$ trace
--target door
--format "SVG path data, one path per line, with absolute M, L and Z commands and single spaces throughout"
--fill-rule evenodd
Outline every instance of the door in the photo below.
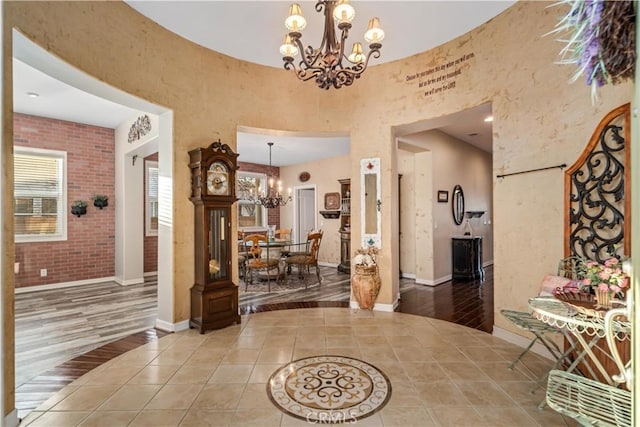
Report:
M 297 208 L 296 213 L 296 240 L 299 242 L 303 242 L 306 240 L 306 236 L 309 231 L 316 228 L 316 203 L 315 188 L 299 188 L 296 193 Z

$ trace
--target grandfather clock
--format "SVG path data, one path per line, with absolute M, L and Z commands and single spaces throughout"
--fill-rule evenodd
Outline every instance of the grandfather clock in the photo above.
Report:
M 199 329 L 201 335 L 205 330 L 222 328 L 241 321 L 238 311 L 238 287 L 232 282 L 231 271 L 231 255 L 232 245 L 235 241 L 231 233 L 231 208 L 236 201 L 235 188 L 235 178 L 238 154 L 233 152 L 228 145 L 218 141 L 205 148 L 200 148 L 190 151 L 191 187 L 191 195 L 190 200 L 194 203 L 195 283 L 191 289 L 191 310 L 190 327 Z

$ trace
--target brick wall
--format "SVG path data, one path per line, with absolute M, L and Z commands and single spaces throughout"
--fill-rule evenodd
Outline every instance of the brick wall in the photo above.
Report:
M 142 231 L 144 238 L 144 272 L 157 272 L 158 236 L 147 236 L 146 237 L 144 227 Z M 145 161 L 158 161 L 158 152 L 145 158 Z M 144 207 L 144 218 L 146 218 L 146 211 L 147 207 L 145 202 Z M 146 177 L 144 180 L 144 194 L 146 194 Z M 146 171 L 146 164 L 145 169 Z
M 16 261 L 20 263 L 20 270 L 15 279 L 15 288 L 113 276 L 115 252 L 115 183 L 114 130 L 110 129 L 15 113 L 14 118 L 14 145 L 19 146 L 67 151 L 67 240 L 58 242 L 15 243 Z M 70 205 L 75 200 L 83 200 L 88 203 L 87 214 L 79 217 L 70 214 Z M 92 197 L 95 193 L 109 195 L 109 206 L 101 210 L 93 206 Z M 47 269 L 47 277 L 40 277 L 40 269 Z
M 261 173 L 266 174 L 268 177 L 270 172 L 268 165 L 263 165 L 251 163 L 243 162 L 238 162 L 239 172 L 246 172 Z M 268 221 L 268 225 L 276 225 L 276 229 L 280 227 L 280 208 L 275 208 L 273 209 L 267 209 Z M 273 167 L 271 171 L 273 174 L 274 179 L 278 179 L 280 175 L 280 167 Z

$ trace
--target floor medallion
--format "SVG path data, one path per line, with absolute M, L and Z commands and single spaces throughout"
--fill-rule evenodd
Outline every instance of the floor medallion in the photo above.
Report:
M 290 362 L 274 372 L 267 384 L 267 393 L 272 402 L 282 411 L 293 417 L 314 423 L 349 423 L 371 415 L 383 407 L 391 397 L 391 385 L 385 374 L 374 366 L 360 360 L 342 356 L 331 356 L 325 355 L 305 358 Z

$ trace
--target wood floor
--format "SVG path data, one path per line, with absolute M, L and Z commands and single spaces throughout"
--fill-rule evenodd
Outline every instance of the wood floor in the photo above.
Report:
M 121 354 L 167 334 L 153 328 L 157 312 L 157 282 L 154 278 L 141 285 L 123 287 L 113 283 L 107 283 L 49 291 L 43 291 L 16 295 L 16 407 L 21 418 L 44 402 L 48 397 L 88 371 Z M 448 282 L 436 287 L 417 285 L 411 279 L 400 279 L 401 300 L 398 308 L 400 312 L 450 321 L 491 333 L 493 322 L 493 268 L 488 267 L 484 281 Z M 269 294 L 243 291 L 245 286 L 241 282 L 240 303 L 241 314 L 286 309 L 312 307 L 348 307 L 350 294 L 350 277 L 331 267 L 321 267 L 322 285 L 310 284 L 308 289 L 291 290 Z

